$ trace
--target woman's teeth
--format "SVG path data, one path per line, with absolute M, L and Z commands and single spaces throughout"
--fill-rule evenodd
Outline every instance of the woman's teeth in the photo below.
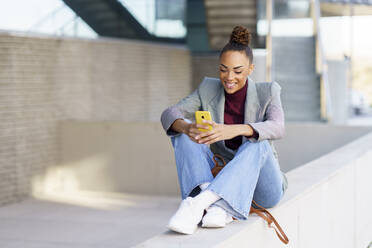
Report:
M 235 85 L 235 83 L 226 83 L 226 87 L 230 89 L 234 87 Z

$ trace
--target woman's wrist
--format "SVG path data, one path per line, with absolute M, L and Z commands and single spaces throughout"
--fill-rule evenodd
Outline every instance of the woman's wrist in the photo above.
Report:
M 235 137 L 244 135 L 245 136 L 249 136 L 253 134 L 253 130 L 252 129 L 249 125 L 243 124 L 225 124 L 225 125 L 227 128 L 228 133 L 227 136 L 228 138 L 226 139 L 230 139 L 235 138 Z
M 188 123 L 182 119 L 176 119 L 171 126 L 171 129 L 177 132 L 186 133 L 187 131 Z
M 235 129 L 236 136 L 242 135 L 243 136 L 248 136 L 248 137 L 253 135 L 254 133 L 254 131 L 252 127 L 248 124 L 237 124 L 232 126 L 236 126 Z

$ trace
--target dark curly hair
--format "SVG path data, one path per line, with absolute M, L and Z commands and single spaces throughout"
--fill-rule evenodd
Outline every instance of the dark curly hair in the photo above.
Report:
M 242 26 L 235 26 L 230 36 L 230 40 L 229 41 L 223 48 L 220 53 L 220 58 L 224 52 L 229 51 L 245 51 L 246 54 L 251 64 L 253 61 L 253 54 L 252 50 L 249 46 L 252 36 L 248 29 Z

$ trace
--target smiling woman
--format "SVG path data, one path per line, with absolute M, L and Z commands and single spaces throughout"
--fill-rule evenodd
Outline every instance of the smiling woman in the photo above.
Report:
M 287 188 L 288 183 L 284 173 L 280 169 L 275 149 L 271 140 L 282 138 L 284 134 L 284 116 L 280 96 L 281 88 L 277 82 L 265 82 L 257 84 L 248 76 L 253 72 L 254 68 L 252 51 L 249 45 L 251 35 L 245 27 L 236 26 L 233 30 L 229 41 L 221 51 L 219 65 L 220 79 L 205 77 L 197 89 L 174 105 L 164 110 L 161 116 L 161 122 L 166 133 L 171 139 L 175 154 L 176 165 L 181 192 L 182 201 L 179 208 L 169 221 L 168 226 L 171 230 L 186 234 L 192 234 L 197 228 L 198 223 L 202 220 L 202 227 L 223 227 L 234 219 L 239 220 L 247 220 L 252 202 L 256 202 L 264 207 L 273 207 L 281 200 Z M 213 121 L 208 121 L 213 127 L 212 131 L 202 132 L 197 128 L 207 128 L 194 122 L 194 112 L 199 111 L 210 111 Z M 214 155 L 220 155 L 227 163 L 215 178 L 210 171 L 215 165 L 213 159 Z
M 230 42 L 225 45 L 220 54 L 220 78 L 225 88 L 225 91 L 229 94 L 233 93 L 244 87 L 248 75 L 250 75 L 254 69 L 252 49 L 248 46 L 251 39 L 251 35 L 248 30 L 238 26 L 233 31 L 231 37 Z

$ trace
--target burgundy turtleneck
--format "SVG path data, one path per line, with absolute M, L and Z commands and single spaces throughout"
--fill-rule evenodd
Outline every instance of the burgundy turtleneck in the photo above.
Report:
M 245 84 L 242 88 L 232 94 L 228 94 L 225 90 L 225 101 L 224 120 L 224 124 L 244 124 L 244 116 L 246 96 L 248 84 L 248 78 Z M 242 144 L 242 136 L 240 135 L 225 141 L 225 145 L 229 148 L 235 150 Z M 256 137 L 256 133 L 252 136 Z

